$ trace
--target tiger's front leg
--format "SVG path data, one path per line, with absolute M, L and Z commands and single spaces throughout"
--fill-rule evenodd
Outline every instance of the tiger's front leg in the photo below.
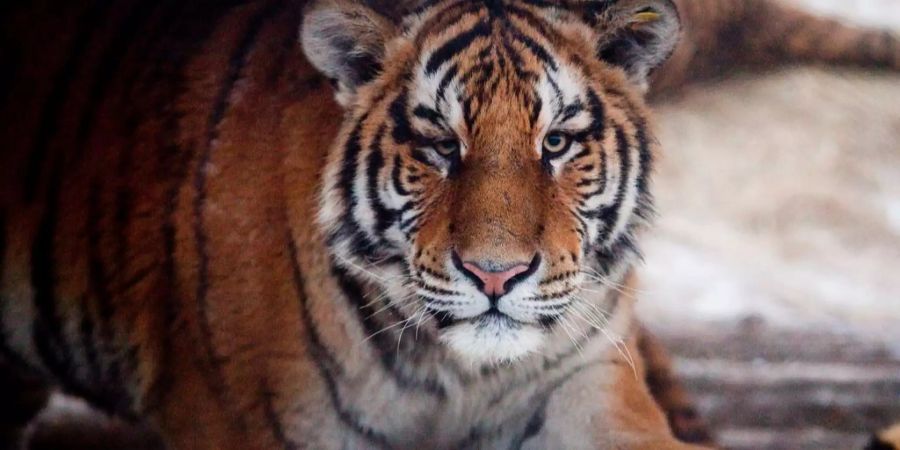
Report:
M 523 448 L 536 450 L 548 448 L 622 450 L 700 450 L 709 448 L 680 442 L 673 435 L 664 414 L 656 403 L 643 380 L 644 367 L 642 360 L 636 360 L 634 367 L 624 362 L 613 366 L 604 365 L 585 370 L 573 377 L 557 389 L 548 400 L 543 427 L 534 436 L 524 442 Z M 637 354 L 633 345 L 629 345 L 632 354 Z

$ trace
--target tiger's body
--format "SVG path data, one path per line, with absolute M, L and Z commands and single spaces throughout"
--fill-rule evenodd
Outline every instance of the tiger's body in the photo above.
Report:
M 647 110 L 641 97 L 649 70 L 662 63 L 673 46 L 671 5 L 663 1 L 621 1 L 616 5 L 564 2 L 554 12 L 570 20 L 546 20 L 545 2 L 430 1 L 402 26 L 397 8 L 373 2 L 373 10 L 345 2 L 324 2 L 304 20 L 304 1 L 125 1 L 12 7 L 4 14 L 3 59 L 10 62 L 0 86 L 4 148 L 0 165 L 0 359 L 48 378 L 114 414 L 149 419 L 172 448 L 594 448 L 665 449 L 696 448 L 675 439 L 665 418 L 665 395 L 651 395 L 633 307 L 635 236 L 651 212 L 648 182 L 654 148 Z M 649 84 L 660 93 L 740 64 L 794 59 L 900 69 L 900 44 L 891 34 L 853 30 L 759 1 L 686 0 L 678 3 L 686 30 L 682 44 Z M 588 73 L 555 79 L 560 98 L 585 98 L 568 119 L 584 150 L 577 171 L 545 155 L 532 164 L 522 130 L 547 120 L 546 86 L 525 75 L 552 67 Z M 523 280 L 504 297 L 531 289 L 513 319 L 471 318 L 484 291 L 495 309 L 506 284 L 489 280 L 519 261 Z M 404 104 L 452 70 L 474 75 L 454 85 L 465 113 Z M 453 120 L 463 115 L 467 138 L 450 160 L 409 143 Z M 582 286 L 579 319 L 542 311 L 571 300 L 556 293 Z M 773 25 L 784 41 L 752 33 L 771 9 L 779 12 Z M 586 191 L 600 189 L 595 214 L 572 213 L 569 208 L 595 201 Z M 604 41 L 604 62 L 580 35 Z M 408 70 L 421 54 L 429 55 L 420 73 Z M 732 46 L 743 50 L 740 57 L 719 60 Z M 431 298 L 428 309 L 408 298 Z M 574 12 L 597 15 L 585 23 Z M 527 36 L 510 37 L 508 26 Z

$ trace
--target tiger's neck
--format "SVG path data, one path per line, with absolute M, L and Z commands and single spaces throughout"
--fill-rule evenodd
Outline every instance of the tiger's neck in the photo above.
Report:
M 465 446 L 467 437 L 492 435 L 490 446 L 505 445 L 525 430 L 528 418 L 536 414 L 556 387 L 580 372 L 623 363 L 627 359 L 620 351 L 633 323 L 633 298 L 612 289 L 599 301 L 609 314 L 609 323 L 602 329 L 573 322 L 559 324 L 550 330 L 551 338 L 542 353 L 532 355 L 514 363 L 478 366 L 458 360 L 437 338 L 437 328 L 434 319 L 410 320 L 380 288 L 343 269 L 322 253 L 306 252 L 298 255 L 307 275 L 304 311 L 322 375 L 333 388 L 336 409 L 356 413 L 343 424 L 357 435 L 398 448 L 409 448 L 429 442 L 434 448 L 454 448 Z M 388 415 L 380 405 L 393 405 Z M 362 440 L 360 445 L 372 445 L 372 441 Z

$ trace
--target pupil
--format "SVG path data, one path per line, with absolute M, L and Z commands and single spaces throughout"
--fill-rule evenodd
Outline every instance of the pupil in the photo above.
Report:
M 549 144 L 554 147 L 560 144 L 561 144 L 562 138 L 556 135 L 553 135 L 549 137 Z

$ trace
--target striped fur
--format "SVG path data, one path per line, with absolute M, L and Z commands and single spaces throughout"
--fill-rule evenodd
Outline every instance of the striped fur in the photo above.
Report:
M 692 448 L 675 440 L 660 405 L 672 405 L 670 391 L 653 388 L 667 367 L 641 339 L 632 309 L 637 236 L 652 214 L 649 177 L 656 145 L 643 95 L 648 80 L 654 95 L 724 68 L 709 63 L 736 52 L 727 67 L 799 60 L 898 68 L 900 46 L 892 35 L 844 28 L 762 1 L 685 0 L 678 3 L 687 32 L 668 63 L 653 73 L 677 42 L 677 17 L 673 4 L 663 0 L 575 1 L 512 0 L 349 3 L 339 0 L 308 5 L 302 0 L 214 1 L 94 0 L 5 7 L 0 45 L 4 59 L 0 167 L 0 359 L 40 375 L 116 414 L 147 418 L 172 448 Z M 515 262 L 530 268 L 495 305 L 460 268 L 461 261 L 478 261 L 499 270 Z M 560 129 L 572 143 L 555 153 L 542 149 L 545 136 Z M 459 152 L 443 158 L 434 146 L 450 137 L 460 140 Z M 792 45 L 777 47 L 765 36 L 780 32 Z M 827 46 L 815 45 L 828 29 Z

